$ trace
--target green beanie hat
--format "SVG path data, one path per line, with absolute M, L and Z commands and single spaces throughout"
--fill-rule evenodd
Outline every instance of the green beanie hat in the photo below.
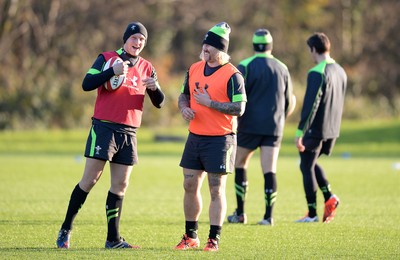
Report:
M 214 47 L 219 50 L 224 52 L 227 53 L 229 45 L 229 35 L 231 31 L 231 29 L 229 25 L 225 22 L 222 22 L 217 24 L 213 27 L 207 32 L 203 41 L 203 44 L 207 44 Z
M 253 35 L 253 46 L 255 51 L 265 51 L 266 49 L 266 45 L 271 44 L 272 44 L 273 40 L 273 39 L 270 33 L 267 29 L 257 29 Z

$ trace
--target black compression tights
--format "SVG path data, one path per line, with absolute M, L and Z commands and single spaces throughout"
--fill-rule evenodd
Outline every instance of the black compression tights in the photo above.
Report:
M 322 190 L 323 187 L 328 187 L 329 183 L 323 170 L 320 165 L 317 164 L 317 160 L 320 155 L 319 153 L 309 151 L 305 151 L 300 154 L 301 161 L 300 165 L 300 169 L 302 173 L 303 177 L 303 183 L 306 197 L 308 204 L 312 204 L 316 203 L 316 193 L 319 186 Z

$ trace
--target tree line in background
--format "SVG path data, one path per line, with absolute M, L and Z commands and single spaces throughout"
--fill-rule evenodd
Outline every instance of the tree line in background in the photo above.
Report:
M 314 31 L 323 31 L 329 36 L 332 46 L 332 56 L 346 69 L 349 79 L 345 118 L 398 117 L 400 109 L 399 54 L 398 48 L 400 38 L 398 12 L 400 4 L 397 0 L 282 0 L 278 1 L 268 0 L 201 0 L 118 0 L 114 1 L 102 0 L 3 0 L 0 4 L 0 129 L 51 128 L 75 128 L 89 125 L 96 92 L 83 92 L 81 87 L 82 79 L 98 54 L 103 51 L 119 49 L 122 45 L 122 36 L 127 24 L 132 21 L 140 21 L 148 28 L 149 38 L 142 56 L 151 61 L 156 68 L 160 83 L 167 96 L 166 108 L 155 111 L 147 101 L 143 122 L 146 126 L 178 124 L 184 124 L 177 109 L 177 100 L 185 72 L 189 65 L 198 59 L 204 34 L 215 24 L 222 21 L 228 22 L 232 28 L 229 51 L 233 65 L 253 54 L 251 40 L 254 30 L 263 27 L 269 29 L 274 39 L 273 54 L 287 65 L 290 70 L 298 103 L 295 114 L 290 120 L 297 120 L 305 88 L 307 70 L 313 66 L 305 41 Z

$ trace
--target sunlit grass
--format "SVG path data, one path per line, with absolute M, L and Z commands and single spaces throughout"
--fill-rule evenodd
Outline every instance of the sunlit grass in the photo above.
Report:
M 81 177 L 84 165 L 83 151 L 87 130 L 39 132 L 0 132 L 0 235 L 0 253 L 3 259 L 160 259 L 207 259 L 211 258 L 232 259 L 398 259 L 400 255 L 398 243 L 400 239 L 400 197 L 398 191 L 400 180 L 400 169 L 395 168 L 400 161 L 400 141 L 396 129 L 399 123 L 374 125 L 349 123 L 343 126 L 342 142 L 337 145 L 334 157 L 321 157 L 320 161 L 327 173 L 334 192 L 341 198 L 336 219 L 330 224 L 315 223 L 304 225 L 292 222 L 305 214 L 307 209 L 298 165 L 299 161 L 292 142 L 288 140 L 284 143 L 278 165 L 278 198 L 274 215 L 276 224 L 273 228 L 254 225 L 262 217 L 264 208 L 262 176 L 257 155 L 253 158 L 248 174 L 250 186 L 246 207 L 249 220 L 248 225 L 236 225 L 225 223 L 222 231 L 221 250 L 216 254 L 208 254 L 199 250 L 187 252 L 176 252 L 171 249 L 179 240 L 184 231 L 182 171 L 178 165 L 184 142 L 154 142 L 155 134 L 186 137 L 187 129 L 163 130 L 141 129 L 139 135 L 139 165 L 135 166 L 124 204 L 121 223 L 121 233 L 129 242 L 141 245 L 141 250 L 108 251 L 103 249 L 106 235 L 105 203 L 109 182 L 109 170 L 107 166 L 103 177 L 92 191 L 75 221 L 70 250 L 56 250 L 55 243 L 57 233 L 63 220 L 71 191 Z M 203 245 L 208 234 L 208 191 L 206 182 L 202 190 L 204 206 L 199 225 L 199 236 Z M 231 175 L 228 179 L 228 215 L 235 209 L 234 179 Z M 323 207 L 322 196 L 318 193 L 318 214 L 322 216 Z M 287 131 L 290 137 L 295 128 L 291 126 Z M 341 151 L 351 151 L 343 157 Z M 382 144 L 374 145 L 376 139 Z M 380 138 L 385 135 L 387 140 Z

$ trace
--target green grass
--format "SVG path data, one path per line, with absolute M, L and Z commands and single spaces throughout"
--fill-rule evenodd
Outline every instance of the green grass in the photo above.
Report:
M 70 250 L 59 250 L 55 248 L 55 241 L 58 231 L 63 220 L 71 191 L 81 177 L 85 159 L 81 156 L 87 134 L 87 130 L 39 132 L 0 132 L 0 245 L 1 259 L 181 259 L 204 258 L 241 259 L 400 259 L 400 221 L 400 170 L 395 168 L 400 162 L 400 122 L 384 122 L 375 123 L 344 122 L 341 135 L 332 157 L 322 157 L 320 160 L 328 175 L 334 192 L 338 194 L 342 202 L 334 221 L 329 224 L 316 223 L 308 224 L 292 223 L 296 219 L 303 216 L 307 209 L 298 165 L 299 161 L 292 137 L 296 127 L 288 125 L 278 166 L 278 198 L 275 210 L 276 225 L 272 228 L 254 225 L 263 216 L 263 182 L 257 153 L 253 159 L 249 171 L 250 188 L 246 208 L 249 220 L 249 225 L 224 224 L 219 252 L 215 254 L 198 251 L 176 252 L 171 249 L 179 240 L 184 231 L 182 172 L 179 163 L 183 142 L 173 143 L 169 142 L 155 143 L 152 138 L 156 134 L 165 134 L 185 137 L 187 129 L 141 129 L 139 133 L 139 165 L 134 167 L 130 186 L 126 195 L 120 227 L 121 233 L 128 241 L 142 246 L 141 250 L 123 250 L 111 251 L 103 249 L 106 235 L 105 211 L 104 206 L 109 183 L 109 170 L 107 166 L 102 178 L 92 191 L 75 221 Z M 208 232 L 208 188 L 206 182 L 202 189 L 204 206 L 199 225 L 199 234 L 202 244 L 206 240 Z M 228 215 L 235 209 L 235 198 L 233 186 L 234 177 L 230 175 L 227 188 Z M 322 216 L 323 207 L 322 196 L 318 193 L 318 213 Z

